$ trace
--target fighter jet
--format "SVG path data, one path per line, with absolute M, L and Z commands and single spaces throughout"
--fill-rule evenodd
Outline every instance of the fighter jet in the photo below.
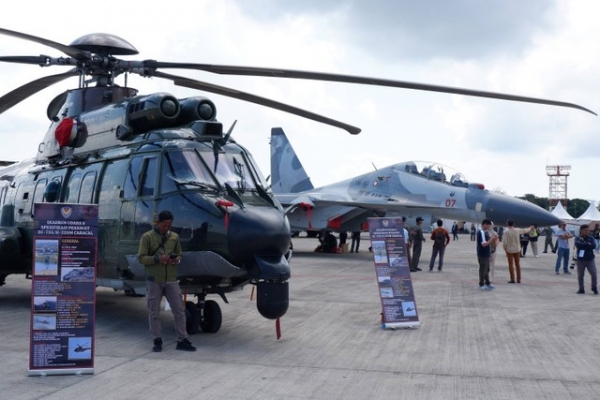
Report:
M 355 231 L 361 230 L 368 217 L 379 216 L 406 216 L 410 218 L 425 215 L 442 218 L 479 223 L 484 219 L 489 219 L 502 226 L 508 219 L 514 219 L 516 226 L 552 226 L 558 224 L 559 219 L 549 212 L 534 204 L 506 195 L 489 191 L 480 183 L 469 183 L 462 174 L 435 163 L 410 161 L 396 164 L 343 181 L 315 189 L 284 132 L 281 128 L 273 128 L 271 132 L 271 187 L 279 202 L 285 207 L 292 231 L 310 230 Z

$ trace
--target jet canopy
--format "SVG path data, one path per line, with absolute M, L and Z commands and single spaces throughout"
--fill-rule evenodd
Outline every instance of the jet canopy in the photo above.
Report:
M 423 177 L 427 179 L 442 182 L 444 182 L 453 186 L 462 187 L 468 187 L 469 183 L 463 174 L 449 167 L 436 163 L 424 161 L 410 161 L 398 165 L 399 169 L 405 172 L 415 174 Z

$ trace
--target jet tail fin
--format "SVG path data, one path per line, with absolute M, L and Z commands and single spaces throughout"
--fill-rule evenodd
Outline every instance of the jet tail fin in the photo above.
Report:
M 284 132 L 282 128 L 272 128 L 271 133 L 270 147 L 271 151 L 271 186 L 274 193 L 296 193 L 312 189 L 314 188 L 308 176 Z

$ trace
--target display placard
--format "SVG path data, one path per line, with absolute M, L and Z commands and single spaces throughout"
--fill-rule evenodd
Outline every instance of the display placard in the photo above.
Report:
M 34 214 L 32 282 L 29 375 L 88 374 L 94 373 L 95 294 L 97 259 L 98 205 L 42 203 L 34 205 Z
M 382 328 L 420 327 L 415 299 L 413 290 L 407 253 L 403 223 L 401 218 L 368 218 L 369 230 L 376 275 L 382 307 Z

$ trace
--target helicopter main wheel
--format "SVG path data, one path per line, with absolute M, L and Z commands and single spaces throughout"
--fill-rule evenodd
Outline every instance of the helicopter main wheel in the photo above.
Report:
M 202 331 L 208 333 L 216 333 L 220 329 L 222 321 L 222 314 L 219 306 L 217 302 L 213 300 L 207 300 L 204 305 L 204 309 L 202 315 L 202 317 L 199 324 Z
M 198 308 L 196 304 L 189 301 L 185 303 L 186 325 L 186 330 L 188 334 L 194 334 L 198 332 L 200 328 L 200 313 Z

